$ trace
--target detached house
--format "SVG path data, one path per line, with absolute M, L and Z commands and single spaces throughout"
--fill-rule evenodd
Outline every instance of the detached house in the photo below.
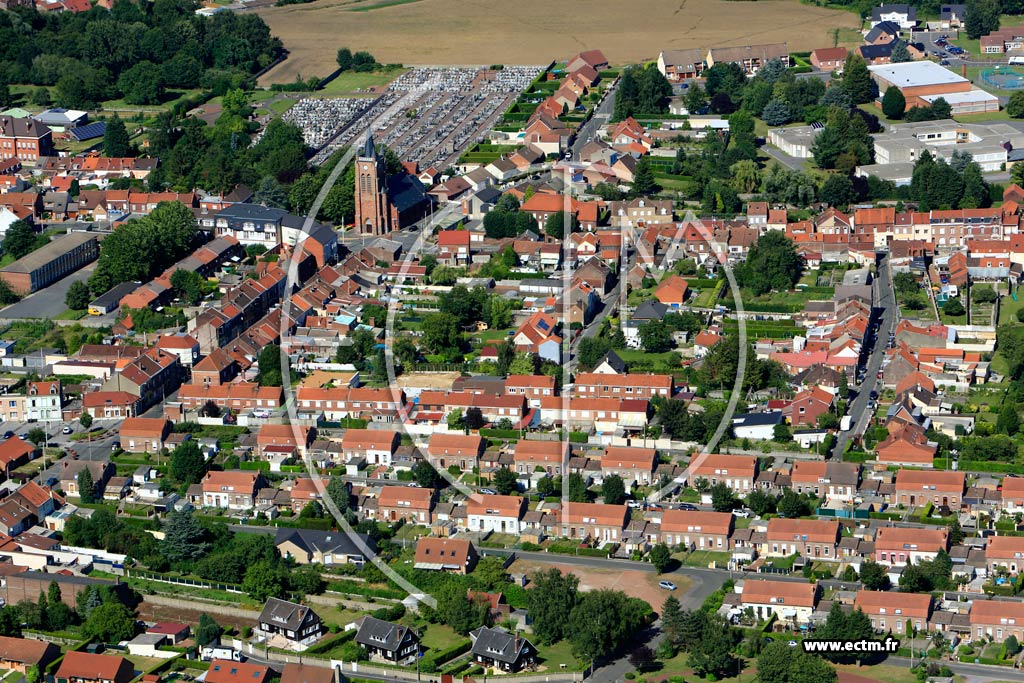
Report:
M 474 661 L 486 667 L 492 667 L 508 673 L 518 672 L 525 667 L 534 665 L 537 649 L 527 639 L 523 638 L 517 633 L 513 634 L 499 628 L 494 628 L 485 626 L 470 632 L 472 642 L 471 653 Z
M 32 666 L 39 667 L 41 671 L 51 662 L 57 659 L 60 655 L 60 648 L 53 644 L 37 640 L 0 636 L 0 668 L 16 671 L 24 674 Z
M 898 635 L 905 634 L 908 620 L 917 632 L 925 632 L 929 630 L 932 611 L 932 596 L 928 594 L 897 592 L 869 591 L 863 590 L 858 591 L 854 605 L 856 609 L 861 609 L 869 618 L 874 629 L 882 632 L 891 631 Z
M 268 599 L 258 619 L 258 624 L 255 630 L 257 636 L 266 641 L 283 640 L 290 646 L 304 649 L 319 640 L 327 630 L 319 617 L 310 607 L 272 597 Z
M 472 571 L 478 559 L 477 551 L 470 541 L 462 539 L 446 538 L 438 538 L 425 536 L 417 539 L 414 563 L 414 569 L 435 570 L 464 575 Z
M 119 433 L 122 450 L 133 453 L 157 453 L 164 448 L 166 440 L 171 430 L 171 423 L 163 418 L 143 418 L 134 417 L 125 419 L 120 428 Z
M 384 621 L 370 616 L 365 616 L 354 622 L 357 632 L 354 641 L 368 651 L 371 660 L 383 661 L 391 664 L 404 665 L 412 663 L 419 654 L 419 637 L 407 626 Z

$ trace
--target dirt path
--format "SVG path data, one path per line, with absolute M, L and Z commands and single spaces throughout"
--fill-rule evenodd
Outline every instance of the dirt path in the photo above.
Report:
M 511 567 L 511 571 L 517 573 L 530 573 L 554 567 L 564 574 L 571 573 L 579 577 L 581 590 L 613 589 L 622 591 L 630 596 L 644 600 L 656 610 L 660 609 L 669 592 L 658 587 L 658 583 L 661 578 L 656 573 L 636 570 L 628 570 L 580 567 L 582 566 L 524 560 L 517 560 Z M 691 584 L 689 580 L 676 574 L 670 580 L 678 586 L 677 594 L 688 592 Z

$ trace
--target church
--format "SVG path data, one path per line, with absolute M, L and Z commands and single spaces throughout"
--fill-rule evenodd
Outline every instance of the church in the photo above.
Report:
M 356 158 L 355 185 L 355 226 L 360 233 L 370 235 L 383 235 L 400 230 L 419 220 L 430 212 L 431 200 L 420 180 L 403 171 L 390 176 L 386 174 L 384 158 L 376 152 L 371 130 L 368 130 L 364 143 Z

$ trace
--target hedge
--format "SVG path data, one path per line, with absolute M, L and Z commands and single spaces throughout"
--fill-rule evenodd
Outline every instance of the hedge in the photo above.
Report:
M 270 463 L 266 461 L 247 461 L 239 463 L 239 469 L 244 470 L 270 471 Z
M 517 430 L 506 430 L 498 429 L 484 428 L 479 430 L 480 435 L 487 438 L 510 439 L 518 439 L 521 433 Z
M 335 637 L 320 642 L 306 650 L 306 654 L 320 654 L 325 653 L 331 650 L 335 647 L 348 641 L 354 639 L 357 632 L 356 628 L 342 632 Z
M 421 667 L 423 671 L 428 672 L 435 670 L 439 665 L 467 652 L 471 647 L 471 640 L 466 640 L 446 649 L 429 653 L 421 658 Z

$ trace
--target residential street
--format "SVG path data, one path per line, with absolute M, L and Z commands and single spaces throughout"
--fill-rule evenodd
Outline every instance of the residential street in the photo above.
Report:
M 840 460 L 851 438 L 862 435 L 872 414 L 870 394 L 872 390 L 880 390 L 881 382 L 877 377 L 884 361 L 890 332 L 894 332 L 899 313 L 895 300 L 890 263 L 887 254 L 878 265 L 873 289 L 874 307 L 879 326 L 878 331 L 873 338 L 873 344 L 865 365 L 864 381 L 856 388 L 856 397 L 849 403 L 847 414 L 853 417 L 851 429 L 839 432 L 832 453 L 834 459 Z

